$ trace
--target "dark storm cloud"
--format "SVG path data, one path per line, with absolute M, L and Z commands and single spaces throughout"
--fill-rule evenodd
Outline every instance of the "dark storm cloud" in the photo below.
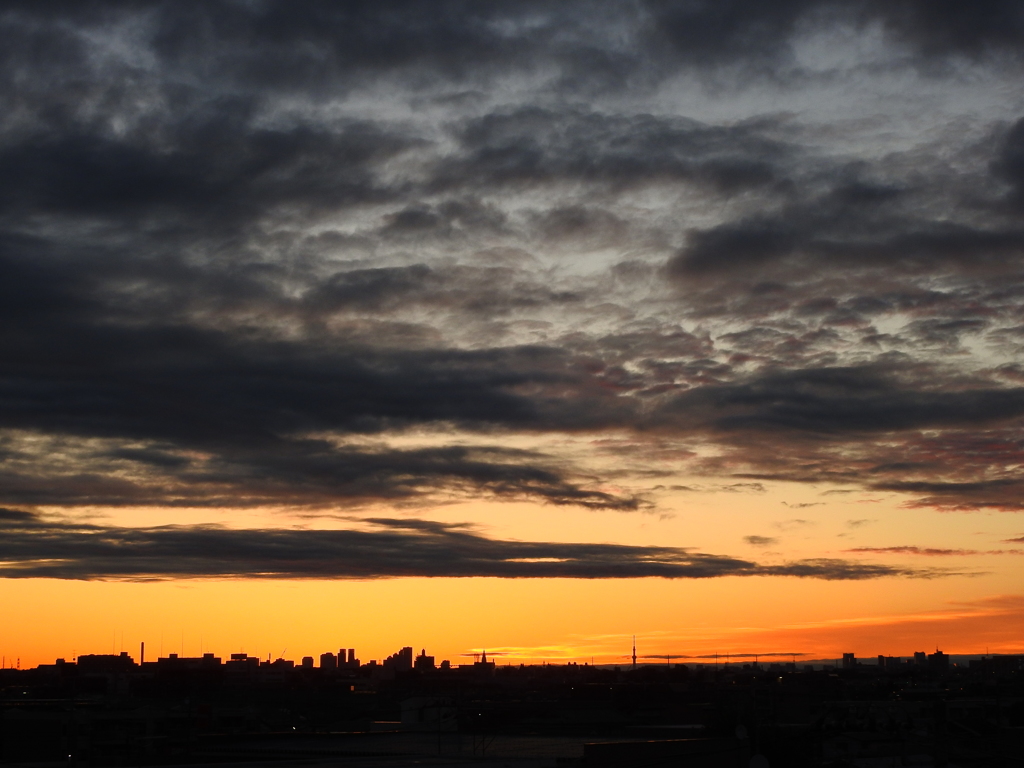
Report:
M 611 544 L 526 542 L 489 539 L 462 526 L 415 520 L 372 519 L 372 530 L 230 529 L 213 526 L 168 526 L 152 528 L 129 528 L 56 522 L 32 516 L 1 515 L 0 578 L 112 579 L 217 578 L 339 578 L 362 579 L 398 577 L 605 578 L 657 577 L 695 579 L 728 576 L 782 575 L 831 580 L 859 580 L 892 576 L 932 577 L 954 573 L 866 564 L 840 560 L 810 560 L 769 567 L 741 559 L 696 552 L 685 548 L 631 546 Z
M 30 526 L 36 523 L 37 517 L 32 513 L 27 511 L 0 507 L 0 525 L 11 525 L 9 526 L 21 525 Z
M 0 17 L 0 428 L 19 436 L 0 446 L 1 502 L 26 504 L 315 505 L 425 502 L 435 495 L 519 499 L 627 510 L 649 506 L 643 492 L 604 490 L 609 476 L 549 454 L 498 448 L 505 435 L 628 431 L 638 439 L 710 442 L 724 454 L 699 463 L 690 447 L 665 449 L 671 465 L 737 475 L 736 492 L 764 479 L 841 480 L 943 506 L 1014 508 L 1016 446 L 982 438 L 1013 430 L 1024 411 L 1018 371 L 959 373 L 920 361 L 930 354 L 965 357 L 966 338 L 1020 346 L 1024 121 L 992 123 L 982 137 L 865 160 L 851 159 L 852 134 L 834 138 L 785 113 L 712 121 L 630 107 L 622 100 L 688 73 L 741 89 L 755 70 L 784 89 L 802 81 L 792 46 L 809 35 L 879 23 L 904 58 L 940 77 L 942 58 L 967 57 L 999 71 L 1014 67 L 1023 43 L 1020 4 L 895 2 L 696 2 L 635 3 L 305 2 L 6 3 Z M 575 248 L 584 257 L 614 249 L 618 265 L 590 278 L 559 278 L 549 263 Z M 423 428 L 442 444 L 458 429 L 485 444 L 400 449 L 386 444 L 395 431 Z M 52 456 L 30 444 L 52 438 Z M 941 445 L 926 430 L 957 437 Z
M 766 135 L 772 121 L 726 127 L 705 125 L 693 120 L 646 115 L 626 116 L 568 110 L 554 111 L 533 106 L 474 118 L 461 127 L 457 135 L 465 153 L 440 165 L 433 182 L 440 189 L 480 182 L 499 187 L 565 182 L 586 182 L 613 190 L 672 181 L 694 183 L 725 195 L 764 187 L 778 180 L 775 163 L 787 158 L 793 149 Z
M 0 422 L 7 427 L 51 429 L 86 435 L 168 439 L 194 445 L 240 444 L 271 445 L 279 436 L 305 430 L 333 429 L 364 434 L 415 424 L 442 423 L 471 427 L 493 425 L 531 429 L 588 429 L 622 423 L 634 406 L 617 400 L 581 362 L 559 349 L 522 347 L 479 351 L 437 350 L 310 349 L 278 343 L 246 342 L 230 335 L 178 327 L 148 329 L 81 328 L 58 340 L 37 329 L 13 340 L 2 366 L 4 407 Z M 48 348 L 32 343 L 50 340 Z
M 278 312 L 316 320 L 333 313 L 358 311 L 382 313 L 418 306 L 494 317 L 520 310 L 581 303 L 587 297 L 583 291 L 557 289 L 540 283 L 522 271 L 505 267 L 462 266 L 432 267 L 425 264 L 404 266 L 355 269 L 336 272 L 308 291 L 298 301 L 278 300 L 277 305 Z
M 273 0 L 259 3 L 209 2 L 55 3 L 8 2 L 0 15 L 5 51 L 0 58 L 0 75 L 16 85 L 0 93 L 6 115 L 53 125 L 72 118 L 97 124 L 116 112 L 136 118 L 153 102 L 162 103 L 168 116 L 190 111 L 198 103 L 227 99 L 237 112 L 278 95 L 296 96 L 319 102 L 373 83 L 420 92 L 425 103 L 452 103 L 508 77 L 544 77 L 553 90 L 576 98 L 648 87 L 683 71 L 707 72 L 738 66 L 750 77 L 800 81 L 792 46 L 802 37 L 840 25 L 858 30 L 880 22 L 890 41 L 905 46 L 907 56 L 926 67 L 953 57 L 1014 59 L 1024 46 L 1024 13 L 1014 0 L 1000 0 L 963 4 L 922 0 L 785 0 L 768 4 L 746 0 L 650 0 L 646 2 L 474 2 L 454 0 L 424 4 L 405 0 L 342 2 Z M 711 182 L 729 189 L 772 179 L 770 167 L 754 159 L 707 166 Z M 102 47 L 116 38 L 120 46 L 115 57 Z
M 415 144 L 415 140 L 369 122 L 353 123 L 327 131 L 311 127 L 274 130 L 251 128 L 243 104 L 218 103 L 210 113 L 169 123 L 163 131 L 114 138 L 87 131 L 85 126 L 69 125 L 64 132 L 30 136 L 0 149 L 0 217 L 53 214 L 117 219 L 122 225 L 188 227 L 192 239 L 209 229 L 210 234 L 224 233 L 254 222 L 272 206 L 284 206 L 306 214 L 395 198 L 396 193 L 375 181 L 372 167 Z
M 849 367 L 770 372 L 747 381 L 700 388 L 678 396 L 668 403 L 663 416 L 677 416 L 686 424 L 696 423 L 720 431 L 762 431 L 782 429 L 829 435 L 975 425 L 1008 420 L 1024 415 L 1024 389 L 972 388 L 959 391 L 929 390 L 920 382 L 904 382 L 894 372 L 878 367 Z
M 547 24 L 530 36 L 520 26 L 538 11 L 540 4 L 444 2 L 425 7 L 415 2 L 310 2 L 271 2 L 249 5 L 226 2 L 155 2 L 120 4 L 117 8 L 95 3 L 53 4 L 45 15 L 33 3 L 7 4 L 9 26 L 26 38 L 39 37 L 37 22 L 63 16 L 70 24 L 103 29 L 120 20 L 135 17 L 143 28 L 142 41 L 159 58 L 161 67 L 174 72 L 202 65 L 213 80 L 261 89 L 301 89 L 310 93 L 345 85 L 344 78 L 369 72 L 424 68 L 454 79 L 468 78 L 479 67 L 529 66 L 561 15 L 550 12 Z M 40 59 L 75 62 L 85 58 L 78 50 L 63 51 L 57 47 L 44 51 Z M 60 29 L 47 36 L 60 38 Z M 512 27 L 502 32 L 503 23 Z
M 351 86 L 351 76 L 401 72 L 413 82 L 441 78 L 455 85 L 514 70 L 529 72 L 548 67 L 559 70 L 563 87 L 621 87 L 664 75 L 681 66 L 704 68 L 741 63 L 753 70 L 792 66 L 792 41 L 807 32 L 839 23 L 855 27 L 880 22 L 888 35 L 925 61 L 952 56 L 982 57 L 993 52 L 1018 53 L 1024 38 L 1022 11 L 1014 0 L 989 0 L 969 5 L 922 0 L 854 1 L 788 0 L 768 4 L 744 0 L 653 0 L 637 3 L 590 2 L 548 3 L 471 2 L 460 0 L 423 4 L 401 0 L 386 2 L 275 1 L 256 4 L 179 2 L 128 3 L 114 7 L 95 3 L 47 3 L 45 16 L 36 3 L 7 3 L 8 25 L 20 34 L 6 36 L 17 42 L 34 37 L 37 45 L 14 48 L 23 57 L 74 62 L 87 58 L 75 44 L 76 36 L 64 32 L 65 46 L 51 45 L 63 30 L 39 34 L 38 21 L 64 17 L 70 27 L 103 28 L 129 16 L 143 20 L 145 45 L 157 55 L 161 66 L 172 71 L 202 66 L 210 78 L 236 87 L 302 91 L 313 94 Z
M 0 307 L 2 358 L 0 362 L 0 427 L 111 441 L 110 446 L 86 451 L 76 468 L 50 466 L 45 456 L 17 463 L 9 452 L 3 467 L 5 498 L 25 503 L 98 504 L 152 503 L 195 504 L 310 503 L 337 500 L 404 499 L 441 489 L 627 509 L 642 506 L 636 498 L 588 490 L 594 479 L 582 478 L 552 457 L 487 447 L 410 450 L 364 450 L 300 437 L 311 430 L 363 435 L 415 425 L 470 428 L 514 427 L 545 431 L 558 423 L 572 430 L 615 423 L 628 411 L 572 355 L 556 348 L 524 347 L 470 351 L 447 349 L 375 349 L 365 341 L 326 343 L 316 335 L 297 342 L 196 326 L 182 313 L 181 303 L 234 302 L 243 306 L 288 310 L 279 292 L 242 273 L 234 281 L 174 260 L 129 260 L 116 253 L 100 259 L 60 260 L 37 242 L 8 240 L 8 252 L 0 252 Z M 431 285 L 431 269 L 416 268 L 350 271 L 325 282 L 292 315 L 346 305 L 381 307 L 419 292 L 424 302 L 453 291 L 441 276 Z M 122 280 L 153 284 L 152 295 L 120 297 L 112 286 Z M 504 292 L 504 301 L 523 303 L 527 293 Z M 110 476 L 109 469 L 141 464 L 126 475 Z M 189 454 L 196 450 L 208 455 L 202 461 Z
M 175 317 L 177 299 L 202 307 L 204 302 L 279 310 L 280 292 L 241 272 L 233 282 L 230 267 L 222 275 L 173 260 L 131 260 L 116 252 L 103 259 L 87 250 L 80 259 L 51 258 L 48 245 L 27 239 L 0 241 L 0 304 L 4 409 L 0 419 L 6 427 L 63 429 L 81 434 L 133 436 L 206 441 L 262 440 L 289 430 L 334 428 L 362 432 L 416 422 L 520 424 L 545 429 L 562 420 L 569 428 L 606 424 L 624 404 L 615 404 L 571 354 L 554 347 L 510 347 L 475 351 L 451 349 L 374 349 L 366 338 L 354 342 L 313 336 L 293 341 L 275 339 L 271 323 L 264 333 L 205 327 L 186 316 Z M 350 271 L 330 277 L 305 300 L 310 307 L 378 306 L 409 298 L 415 290 L 430 294 L 431 271 L 426 267 Z M 606 399 L 606 408 L 595 410 L 564 396 L 574 390 L 583 398 Z M 145 285 L 138 294 L 118 292 L 121 281 Z M 563 393 L 545 401 L 545 386 Z M 541 397 L 516 393 L 528 388 Z M 545 296 L 538 287 L 535 302 Z
M 1010 278 L 1016 286 L 1024 253 L 1024 229 L 1014 210 L 1020 203 L 1022 130 L 1020 121 L 1007 132 L 995 129 L 982 150 L 993 156 L 987 168 L 978 167 L 971 173 L 954 173 L 936 157 L 918 152 L 886 158 L 889 166 L 838 162 L 823 157 L 806 159 L 779 172 L 792 176 L 781 205 L 764 205 L 755 213 L 730 217 L 714 226 L 688 230 L 686 243 L 668 262 L 668 274 L 685 286 L 725 283 L 748 290 L 760 283 L 786 284 L 788 302 L 800 301 L 803 314 L 834 314 L 834 320 L 852 320 L 901 307 L 953 302 L 955 295 L 924 291 L 919 278 L 937 273 L 978 281 L 976 287 L 987 286 L 984 280 Z M 918 330 L 926 333 L 945 324 L 947 340 L 981 325 L 955 327 L 952 323 L 981 323 L 979 318 L 939 317 L 920 321 Z M 843 303 L 821 291 L 809 278 L 844 274 Z M 850 293 L 859 289 L 864 295 L 851 301 Z M 825 291 L 838 288 L 825 282 Z
M 992 162 L 992 171 L 995 176 L 1008 183 L 1012 189 L 1008 200 L 1019 210 L 1024 211 L 1024 117 L 1015 123 L 1006 135 L 1000 153 Z
M 546 455 L 487 446 L 464 447 L 454 446 L 414 450 L 339 448 L 325 442 L 281 439 L 274 444 L 248 447 L 240 445 L 218 446 L 201 458 L 161 450 L 122 448 L 94 455 L 78 455 L 74 473 L 62 463 L 52 464 L 44 457 L 33 457 L 30 468 L 0 470 L 5 499 L 12 503 L 70 506 L 85 505 L 120 506 L 129 505 L 247 507 L 266 505 L 321 507 L 377 503 L 430 502 L 433 494 L 444 494 L 445 498 L 490 496 L 494 498 L 627 511 L 646 508 L 650 504 L 639 496 L 595 490 L 596 478 L 581 477 Z
M 791 41 L 801 32 L 839 22 L 862 24 L 878 20 L 892 37 L 910 46 L 924 58 L 954 55 L 982 56 L 999 50 L 1017 55 L 1024 40 L 1024 12 L 1014 0 L 990 0 L 968 6 L 954 2 L 930 2 L 926 0 L 855 0 L 843 2 L 823 2 L 819 0 L 782 0 L 768 4 L 750 0 L 712 1 L 650 0 L 644 4 L 651 11 L 653 35 L 667 45 L 676 56 L 685 61 L 707 65 L 739 62 L 762 66 L 789 62 Z
M 914 45 L 927 55 L 941 55 L 951 53 L 982 55 L 997 49 L 1018 55 L 1024 38 L 1024 11 L 1014 0 L 984 0 L 968 7 L 956 2 L 930 2 L 926 0 L 905 0 L 901 2 L 888 2 L 877 0 L 864 5 L 867 14 L 877 14 L 891 30 Z
M 780 265 L 846 269 L 883 267 L 911 273 L 937 269 L 990 270 L 1018 263 L 1024 253 L 1024 228 L 978 228 L 963 224 L 924 221 L 894 217 L 888 211 L 883 215 L 861 215 L 849 205 L 832 206 L 834 216 L 820 206 L 821 200 L 799 205 L 772 218 L 762 217 L 726 223 L 710 229 L 692 232 L 686 247 L 669 262 L 669 273 L 681 280 L 716 274 L 727 275 L 736 270 L 770 271 Z
M 729 474 L 737 478 L 808 483 L 831 483 L 852 484 L 864 490 L 901 495 L 905 506 L 958 510 L 997 509 L 1016 512 L 1022 508 L 1019 496 L 1024 479 L 1019 472 L 1024 446 L 1020 440 L 1021 418 L 953 422 L 939 421 L 908 425 L 895 418 L 890 429 L 867 419 L 860 429 L 854 421 L 843 425 L 809 424 L 793 427 L 778 421 L 776 428 L 755 423 L 722 432 L 716 441 L 721 454 L 698 461 L 699 470 L 714 475 Z

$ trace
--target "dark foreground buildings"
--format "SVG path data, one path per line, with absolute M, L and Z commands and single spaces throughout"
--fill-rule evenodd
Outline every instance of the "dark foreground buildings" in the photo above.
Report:
M 452 665 L 406 647 L 379 663 L 360 663 L 351 648 L 304 659 L 305 664 L 233 654 L 227 661 L 210 654 L 195 658 L 168 657 L 139 664 L 126 654 L 83 656 L 30 670 L 0 670 L 0 764 L 107 766 L 315 761 L 340 766 L 453 765 L 492 764 L 567 768 L 769 766 L 1008 766 L 1024 764 L 1024 656 L 996 656 L 955 664 L 943 653 L 908 659 L 884 657 L 868 665 L 850 654 L 823 669 L 792 664 L 646 665 L 619 668 L 582 665 L 500 666 L 484 657 L 469 665 Z

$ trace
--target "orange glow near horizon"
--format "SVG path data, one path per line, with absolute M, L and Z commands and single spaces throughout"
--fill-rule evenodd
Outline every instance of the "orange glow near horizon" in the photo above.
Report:
M 361 660 L 382 659 L 406 644 L 457 665 L 481 649 L 508 654 L 495 658 L 508 663 L 625 663 L 635 633 L 640 656 L 748 653 L 800 653 L 804 659 L 833 659 L 850 650 L 860 656 L 903 656 L 937 647 L 953 655 L 1024 651 L 1024 597 L 1018 593 L 1022 556 L 985 554 L 1018 532 L 1015 516 L 1002 513 L 949 514 L 903 507 L 901 497 L 861 494 L 830 495 L 828 487 L 774 484 L 752 493 L 725 492 L 705 479 L 705 491 L 667 494 L 659 501 L 659 514 L 600 511 L 522 503 L 455 503 L 416 511 L 415 518 L 473 525 L 478 533 L 498 540 L 602 542 L 680 547 L 764 563 L 780 563 L 806 558 L 843 558 L 955 570 L 956 575 L 840 581 L 776 576 L 728 576 L 708 579 L 410 578 L 363 580 L 182 579 L 155 581 L 67 581 L 47 579 L 0 580 L 5 619 L 0 626 L 0 654 L 27 667 L 88 653 L 128 652 L 136 658 L 143 641 L 150 660 L 172 652 L 195 656 L 206 650 L 224 657 L 233 652 L 295 659 L 355 647 Z M 122 509 L 94 518 L 112 525 L 190 524 L 215 522 L 244 527 L 359 527 L 359 519 L 316 518 L 285 511 L 175 510 L 171 519 L 167 511 Z M 977 555 L 938 557 L 849 553 L 856 547 L 896 547 L 909 544 L 972 550 Z M 754 545 L 744 539 L 746 534 L 764 536 L 770 544 Z M 406 511 L 376 514 L 400 518 Z
M 19 657 L 23 668 L 88 653 L 126 652 L 138 660 L 139 642 L 145 642 L 149 661 L 172 652 L 192 656 L 211 651 L 223 657 L 235 652 L 296 659 L 354 646 L 361 660 L 380 659 L 407 644 L 455 664 L 468 662 L 467 654 L 484 649 L 505 654 L 499 660 L 507 663 L 626 662 L 634 629 L 640 656 L 763 653 L 796 653 L 807 659 L 832 659 L 852 650 L 859 656 L 904 656 L 938 647 L 950 654 L 1014 653 L 1024 651 L 1024 595 L 995 596 L 960 605 L 945 604 L 927 613 L 897 614 L 826 611 L 811 601 L 818 585 L 796 584 L 777 602 L 778 622 L 770 622 L 763 609 L 764 592 L 782 591 L 775 579 L 729 577 L 695 584 L 652 579 L 613 582 L 525 579 L 396 579 L 367 582 L 291 581 L 196 581 L 145 583 L 74 582 L 33 579 L 2 584 L 6 618 L 0 634 L 0 650 L 10 664 Z M 865 591 L 877 595 L 877 586 L 843 585 L 839 591 L 856 605 Z M 714 607 L 727 600 L 732 618 Z M 810 617 L 824 612 L 834 617 L 816 621 Z

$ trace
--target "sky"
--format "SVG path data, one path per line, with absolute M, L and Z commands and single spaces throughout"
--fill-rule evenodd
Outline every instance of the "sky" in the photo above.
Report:
M 0 458 L 0 655 L 26 666 L 84 653 L 131 651 L 302 656 L 353 646 L 365 661 L 409 644 L 457 663 L 484 647 L 507 661 L 625 661 L 635 634 L 640 656 L 748 653 L 893 655 L 1024 651 L 1024 6 L 1014 0 L 777 0 L 323 2 L 319 1 L 5 2 L 0 10 Z

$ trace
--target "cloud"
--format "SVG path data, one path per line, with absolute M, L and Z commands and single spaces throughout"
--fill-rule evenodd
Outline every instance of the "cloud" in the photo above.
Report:
M 773 526 L 783 531 L 806 527 L 812 526 L 816 524 L 815 522 L 807 519 L 794 518 L 773 523 Z
M 136 21 L 161 68 L 173 70 L 204 64 L 212 82 L 316 95 L 333 83 L 345 88 L 343 75 L 420 74 L 420 80 L 442 79 L 455 86 L 453 98 L 464 96 L 480 80 L 510 70 L 525 73 L 556 66 L 565 87 L 599 83 L 606 88 L 630 84 L 642 73 L 667 75 L 667 67 L 714 67 L 738 63 L 778 70 L 793 63 L 792 45 L 802 37 L 836 24 L 854 28 L 880 24 L 890 38 L 923 60 L 956 56 L 1015 55 L 1024 36 L 1020 7 L 1010 0 L 986 0 L 966 9 L 914 0 L 848 2 L 840 6 L 821 0 L 790 0 L 766 6 L 749 0 L 702 2 L 652 0 L 628 7 L 609 2 L 560 4 L 556 9 L 538 2 L 477 4 L 460 1 L 438 2 L 429 12 L 402 2 L 353 2 L 340 5 L 313 0 L 286 3 L 279 0 L 254 6 L 219 3 L 146 4 L 114 10 L 63 2 L 44 16 L 33 3 L 10 3 L 7 21 L 18 43 L 34 31 L 31 22 L 57 13 L 73 28 L 95 29 L 125 16 Z M 92 64 L 76 37 L 65 33 L 66 46 L 48 54 L 65 62 Z
M 1022 307 L 1024 122 L 1001 95 L 1020 79 L 1022 14 L 1019 4 L 989 0 L 964 10 L 922 1 L 657 2 L 639 3 L 437 3 L 429 11 L 404 3 L 191 3 L 120 5 L 7 3 L 2 13 L 0 116 L 0 502 L 11 505 L 340 507 L 487 498 L 632 511 L 654 503 L 643 487 L 678 473 L 715 479 L 687 486 L 756 493 L 772 482 L 838 483 L 941 509 L 1020 509 Z M 585 456 L 508 448 L 510 438 L 538 442 L 627 435 L 626 447 Z M 885 107 L 903 87 L 913 88 L 929 132 L 909 129 Z M 962 82 L 986 98 L 966 110 Z
M 719 453 L 695 462 L 700 471 L 759 481 L 784 480 L 789 482 L 856 484 L 863 490 L 895 492 L 909 497 L 907 504 L 948 509 L 1020 509 L 1017 492 L 1023 479 L 1016 470 L 1022 453 L 1016 435 L 1021 419 L 1018 388 L 989 388 L 951 371 L 939 372 L 930 364 L 911 364 L 904 359 L 893 367 L 844 368 L 759 373 L 738 381 L 709 383 L 666 400 L 658 423 L 702 434 L 719 446 Z M 931 385 L 923 378 L 933 374 Z
M 1018 52 L 1017 44 L 1024 40 L 1024 16 L 1018 6 L 1006 0 L 993 0 L 967 10 L 918 0 L 900 0 L 886 3 L 869 0 L 836 5 L 818 0 L 790 0 L 766 6 L 747 0 L 732 0 L 720 3 L 704 2 L 690 3 L 652 0 L 648 4 L 658 31 L 677 57 L 683 60 L 704 64 L 726 64 L 737 61 L 748 64 L 775 65 L 791 62 L 791 42 L 810 25 L 824 26 L 825 18 L 834 23 L 840 19 L 854 25 L 878 21 L 890 35 L 913 48 L 921 57 L 939 57 L 954 54 L 975 56 L 1001 49 L 1014 54 Z
M 748 492 L 757 493 L 763 493 L 767 490 L 762 483 L 733 483 L 716 488 L 716 490 L 734 493 Z
M 978 550 L 958 549 L 926 548 L 914 546 L 897 546 L 895 547 L 861 547 L 853 548 L 843 551 L 858 554 L 904 554 L 930 556 L 962 556 L 979 554 Z
M 209 446 L 199 455 L 170 442 L 165 449 L 121 448 L 84 452 L 76 457 L 77 471 L 69 472 L 63 462 L 51 463 L 43 456 L 26 457 L 1 471 L 7 500 L 15 503 L 68 506 L 121 506 L 154 505 L 232 508 L 281 505 L 312 508 L 379 503 L 430 503 L 432 498 L 489 497 L 626 511 L 648 508 L 649 502 L 640 496 L 594 489 L 594 480 L 579 476 L 547 455 L 493 446 L 453 446 L 400 450 L 379 446 L 338 446 L 326 440 L 280 439 L 244 447 L 225 434 L 222 444 Z
M 1014 123 L 1011 129 L 1007 132 L 1000 151 L 991 164 L 993 174 L 1009 184 L 1011 189 L 1008 201 L 1019 209 L 1024 209 L 1024 117 Z
M 778 539 L 774 537 L 768 537 L 756 535 L 749 535 L 743 537 L 746 542 L 752 546 L 762 547 L 766 546 L 770 546 L 778 543 Z
M 970 389 L 965 391 L 931 390 L 908 387 L 891 374 L 875 367 L 809 369 L 778 373 L 770 372 L 741 383 L 709 386 L 680 395 L 667 405 L 665 416 L 675 416 L 684 423 L 698 418 L 706 427 L 722 431 L 742 430 L 751 431 L 782 429 L 835 434 L 906 430 L 918 428 L 982 424 L 1024 416 L 1024 389 Z
M 783 142 L 769 137 L 768 125 L 712 126 L 688 119 L 643 114 L 631 117 L 573 110 L 554 110 L 528 107 L 505 112 L 495 112 L 467 121 L 457 136 L 465 151 L 441 164 L 432 183 L 435 188 L 446 189 L 471 183 L 503 188 L 585 182 L 593 189 L 619 193 L 639 187 L 681 182 L 725 196 L 768 188 L 778 181 L 776 165 L 794 151 Z M 595 227 L 594 214 L 583 208 L 563 208 L 552 211 L 544 225 L 572 234 L 576 230 Z
M 991 550 L 983 551 L 967 549 L 950 549 L 909 546 L 897 546 L 893 547 L 860 547 L 844 550 L 845 552 L 857 554 L 889 554 L 935 556 L 957 556 L 982 555 L 1023 554 L 1024 550 Z
M 883 565 L 856 563 L 858 562 L 832 558 L 811 558 L 763 568 L 763 572 L 768 575 L 785 576 L 792 576 L 804 578 L 818 578 L 828 580 L 864 580 L 876 578 L 886 575 L 895 575 L 889 568 Z M 921 570 L 907 569 L 898 569 L 899 575 L 916 578 L 934 578 L 950 574 L 942 569 L 925 569 Z
M 856 215 L 847 202 L 836 206 L 837 221 L 823 220 L 821 213 L 813 214 L 808 209 L 826 204 L 821 199 L 784 213 L 776 219 L 756 219 L 731 223 L 711 229 L 691 233 L 687 247 L 669 263 L 670 271 L 681 279 L 740 269 L 756 272 L 763 269 L 791 265 L 814 269 L 824 266 L 852 269 L 896 262 L 904 269 L 916 271 L 941 268 L 998 266 L 1014 259 L 1024 247 L 1024 229 L 993 230 L 946 223 L 918 222 L 901 217 L 879 222 L 876 218 L 865 215 L 859 223 L 864 232 L 852 231 L 848 221 L 840 225 L 838 216 Z M 843 235 L 837 231 L 842 225 Z
M 12 525 L 23 524 L 30 525 L 36 522 L 36 516 L 31 512 L 16 509 L 4 508 L 0 508 L 0 525 Z
M 134 528 L 72 523 L 37 516 L 6 514 L 0 518 L 4 536 L 0 548 L 0 575 L 9 578 L 112 579 L 223 578 L 277 578 L 360 579 L 400 577 L 603 578 L 702 578 L 767 575 L 838 580 L 856 580 L 894 576 L 929 577 L 954 573 L 867 564 L 841 560 L 807 560 L 777 565 L 763 565 L 732 557 L 701 553 L 685 548 L 607 544 L 502 541 L 488 538 L 463 525 L 449 525 L 430 521 L 381 518 L 366 519 L 369 529 L 329 530 L 297 529 L 234 529 L 211 525 Z

